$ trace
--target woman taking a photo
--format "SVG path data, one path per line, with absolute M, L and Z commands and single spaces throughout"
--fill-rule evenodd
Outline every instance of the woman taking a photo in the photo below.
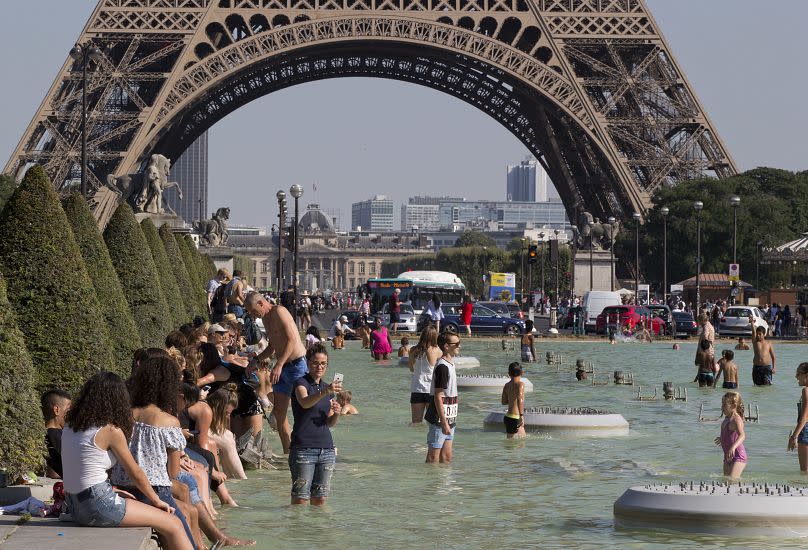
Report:
M 333 441 L 330 428 L 335 425 L 340 415 L 341 405 L 332 397 L 342 389 L 342 381 L 335 381 L 331 384 L 324 383 L 322 379 L 328 367 L 328 356 L 326 348 L 321 344 L 315 344 L 307 352 L 306 356 L 309 372 L 294 382 L 294 391 L 291 405 L 294 419 L 294 425 L 291 436 L 289 463 L 292 480 L 291 504 L 299 504 L 324 505 L 330 491 L 330 482 L 336 459 Z
M 125 384 L 115 373 L 101 371 L 87 381 L 67 414 L 62 440 L 63 479 L 66 500 L 73 520 L 80 525 L 100 527 L 151 527 L 161 535 L 165 547 L 171 550 L 189 550 L 193 547 L 179 518 L 174 515 L 174 510 L 156 494 L 147 477 L 131 455 L 126 439 L 131 436 L 134 424 L 129 397 Z M 118 463 L 135 486 L 143 493 L 150 504 L 123 498 L 112 487 L 106 472 Z

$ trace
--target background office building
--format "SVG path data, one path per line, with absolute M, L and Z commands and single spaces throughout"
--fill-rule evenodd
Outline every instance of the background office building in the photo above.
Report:
M 164 193 L 163 202 L 187 223 L 192 225 L 196 221 L 209 218 L 211 214 L 208 210 L 208 133 L 204 132 L 177 160 L 171 159 L 172 163 L 169 180 L 178 182 L 182 190 L 183 200 L 179 199 L 176 189 L 170 188 Z
M 440 229 L 439 204 L 403 204 L 401 207 L 401 231 L 411 231 L 415 229 L 422 231 L 436 231 Z
M 570 229 L 564 205 L 559 201 L 535 202 L 504 202 L 482 201 L 465 201 L 441 203 L 439 213 L 441 230 L 448 231 L 463 231 L 469 229 L 475 229 L 489 231 L 516 230 L 522 230 L 546 227 L 566 231 Z
M 507 190 L 506 201 L 511 202 L 545 202 L 549 200 L 560 199 L 548 175 L 542 166 L 532 157 L 526 157 L 519 165 L 508 165 L 506 183 Z
M 352 204 L 352 230 L 374 231 L 393 231 L 393 201 L 382 195 L 378 195 L 373 198 L 368 200 Z

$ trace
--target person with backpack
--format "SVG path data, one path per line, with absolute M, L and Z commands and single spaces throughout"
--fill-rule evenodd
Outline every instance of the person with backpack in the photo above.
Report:
M 227 313 L 233 313 L 238 318 L 244 318 L 245 314 L 244 303 L 246 286 L 243 280 L 243 272 L 240 270 L 234 270 L 233 278 L 226 286 L 224 292 L 225 298 L 227 302 Z
M 230 280 L 229 272 L 226 276 L 215 289 L 210 304 L 211 319 L 213 323 L 217 323 L 222 320 L 228 309 L 225 293 Z
M 208 281 L 206 288 L 208 303 L 208 312 L 211 316 L 213 313 L 212 303 L 217 289 L 228 282 L 230 278 L 229 272 L 225 269 L 221 268 L 217 272 L 216 276 Z

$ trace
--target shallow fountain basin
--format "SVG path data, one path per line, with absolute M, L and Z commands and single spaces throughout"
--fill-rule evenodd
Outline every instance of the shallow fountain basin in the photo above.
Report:
M 661 484 L 631 487 L 622 494 L 613 505 L 615 527 L 623 529 L 663 529 L 693 533 L 740 536 L 808 537 L 808 489 L 784 485 L 712 482 L 706 483 L 686 482 L 667 485 Z
M 457 384 L 458 390 L 467 391 L 478 391 L 501 392 L 504 385 L 510 381 L 510 376 L 488 374 L 486 375 L 481 375 L 457 376 Z M 533 383 L 528 379 L 523 377 L 522 381 L 525 387 L 525 392 L 533 392 Z
M 558 432 L 568 432 L 575 435 L 582 436 L 594 435 L 598 436 L 627 435 L 629 431 L 629 424 L 622 415 L 589 408 L 539 407 L 525 410 L 524 420 L 526 431 L 539 432 L 549 431 Z M 504 431 L 504 412 L 490 412 L 484 420 L 484 427 L 486 431 Z

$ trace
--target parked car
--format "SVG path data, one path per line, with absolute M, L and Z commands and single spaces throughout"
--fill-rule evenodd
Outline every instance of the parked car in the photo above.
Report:
M 481 334 L 510 335 L 514 336 L 523 333 L 526 325 L 521 319 L 514 319 L 509 316 L 501 315 L 484 306 L 476 304 L 473 309 L 471 327 L 472 333 Z M 444 304 L 440 305 L 444 315 L 444 319 L 441 323 L 441 330 L 446 327 L 450 330 L 459 331 L 461 326 L 460 317 L 460 304 Z M 418 331 L 422 331 L 429 321 L 428 315 L 422 314 L 418 322 Z
M 692 314 L 681 310 L 673 310 L 672 314 L 675 324 L 674 333 L 674 337 L 679 338 L 683 337 L 688 338 L 697 334 L 698 326 Z
M 646 307 L 650 310 L 652 317 L 660 317 L 666 323 L 666 334 L 673 335 L 675 324 L 670 307 L 668 305 L 660 304 L 647 305 Z
M 585 332 L 596 331 L 597 317 L 608 306 L 613 306 L 622 304 L 622 298 L 618 292 L 606 291 L 596 291 L 592 290 L 585 293 L 582 301 L 582 305 L 586 312 L 585 327 Z
M 481 301 L 474 304 L 475 307 L 480 306 L 486 307 L 501 315 L 519 319 L 524 319 L 524 313 L 522 312 L 517 304 L 513 303 L 497 301 Z
M 596 330 L 597 334 L 605 334 L 610 329 L 618 331 L 627 326 L 633 332 L 642 319 L 646 320 L 650 319 L 649 331 L 654 335 L 664 335 L 666 330 L 666 323 L 661 318 L 652 316 L 651 312 L 646 306 L 622 305 L 620 306 L 612 306 L 606 307 L 600 315 L 598 315 L 596 323 Z
M 764 320 L 762 312 L 756 307 L 750 306 L 729 306 L 720 319 L 717 329 L 720 336 L 752 336 L 757 327 L 762 327 L 768 331 L 769 324 Z
M 400 332 L 417 332 L 417 320 L 412 305 L 407 303 L 401 303 L 400 306 L 399 322 L 396 329 Z M 376 315 L 381 321 L 383 326 L 388 326 L 390 317 L 389 312 L 389 303 L 385 303 L 380 311 Z

